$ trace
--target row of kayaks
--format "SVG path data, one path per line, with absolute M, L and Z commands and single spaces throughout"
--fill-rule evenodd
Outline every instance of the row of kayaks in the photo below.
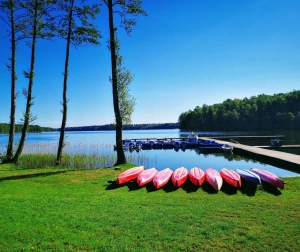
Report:
M 255 184 L 261 184 L 261 181 L 283 189 L 284 187 L 284 182 L 274 174 L 268 171 L 256 168 L 252 168 L 249 170 L 239 168 L 235 171 L 225 168 L 224 168 L 219 172 L 211 167 L 207 168 L 205 172 L 202 169 L 195 167 L 189 170 L 183 167 L 178 168 L 173 171 L 168 168 L 158 171 L 154 168 L 146 169 L 142 166 L 131 168 L 121 173 L 118 177 L 117 184 L 122 184 L 136 179 L 136 183 L 141 187 L 151 182 L 152 182 L 155 188 L 159 189 L 165 185 L 171 180 L 175 187 L 181 187 L 188 179 L 196 186 L 201 186 L 206 181 L 217 191 L 219 191 L 223 185 L 223 181 L 234 187 L 238 188 L 242 186 L 242 179 Z

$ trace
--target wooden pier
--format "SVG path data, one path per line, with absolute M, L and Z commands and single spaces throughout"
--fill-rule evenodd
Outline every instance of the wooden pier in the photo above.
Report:
M 233 152 L 244 157 L 247 157 L 265 163 L 269 164 L 273 166 L 292 171 L 300 174 L 300 155 L 291 154 L 274 150 L 266 149 L 261 147 L 244 145 L 243 144 L 235 143 L 219 140 L 216 141 L 221 144 L 226 144 L 230 145 L 234 147 Z M 199 137 L 200 140 L 216 140 L 215 138 Z M 278 147 L 274 148 L 272 149 L 277 149 Z
M 234 135 L 230 136 L 214 136 L 210 138 L 217 139 L 259 139 L 263 138 L 276 139 L 284 138 L 286 136 L 282 135 L 274 135 L 258 136 L 241 136 Z
M 267 149 L 280 150 L 280 149 L 291 148 L 295 149 L 296 148 L 300 148 L 300 145 L 283 145 L 281 146 L 253 146 L 255 147 Z

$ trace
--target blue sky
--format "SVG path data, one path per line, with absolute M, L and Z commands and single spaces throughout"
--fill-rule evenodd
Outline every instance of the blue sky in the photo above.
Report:
M 283 93 L 299 89 L 300 79 L 300 0 L 295 0 L 143 0 L 143 7 L 148 14 L 147 18 L 140 16 L 130 38 L 121 28 L 118 29 L 121 42 L 121 53 L 124 57 L 124 66 L 132 72 L 134 79 L 130 86 L 131 95 L 136 98 L 137 103 L 132 118 L 132 123 L 154 123 L 177 122 L 180 113 L 204 104 L 210 105 L 222 102 L 228 98 L 242 98 L 265 94 Z M 100 46 L 84 46 L 71 49 L 68 88 L 69 109 L 67 126 L 99 125 L 113 123 L 114 117 L 111 86 L 109 79 L 111 73 L 109 52 L 106 45 L 108 37 L 107 8 L 103 6 L 102 11 L 96 22 L 103 36 Z M 39 40 L 37 45 L 36 60 L 36 76 L 34 82 L 33 93 L 36 97 L 32 111 L 37 117 L 35 124 L 52 127 L 60 127 L 63 75 L 65 52 L 65 41 L 57 40 L 53 42 Z M 8 123 L 10 110 L 10 75 L 5 65 L 10 54 L 10 44 L 5 32 L 6 27 L 1 20 L 0 31 L 0 122 Z M 28 80 L 23 77 L 22 71 L 29 69 L 30 57 L 30 48 L 20 41 L 17 53 L 17 67 L 18 75 L 17 88 L 20 94 L 17 100 L 17 122 L 21 121 L 22 113 L 25 109 L 25 100 L 22 94 L 22 88 L 28 86 Z

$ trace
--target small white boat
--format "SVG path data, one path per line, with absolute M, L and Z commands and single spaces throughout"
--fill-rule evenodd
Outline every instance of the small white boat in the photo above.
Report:
M 198 136 L 196 133 L 195 135 L 193 131 L 190 135 L 188 135 L 187 139 L 187 143 L 197 143 L 198 141 Z
M 222 151 L 227 152 L 232 152 L 233 150 L 233 146 L 226 144 L 225 144 L 221 147 Z

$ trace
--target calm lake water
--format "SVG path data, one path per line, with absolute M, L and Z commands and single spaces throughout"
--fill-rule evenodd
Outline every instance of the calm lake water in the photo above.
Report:
M 223 168 L 233 169 L 240 168 L 249 169 L 254 167 L 264 169 L 274 173 L 279 176 L 285 177 L 290 176 L 299 176 L 299 174 L 246 158 L 234 154 L 226 153 L 220 153 L 204 154 L 192 149 L 181 150 L 168 149 L 170 150 L 145 150 L 126 152 L 127 157 L 134 156 L 138 163 L 148 168 L 156 167 L 159 171 L 167 167 L 173 170 L 184 165 L 189 170 L 195 166 L 206 170 L 208 166 L 220 171 Z M 90 132 L 66 132 L 66 142 L 68 143 L 63 151 L 74 153 L 89 153 L 87 154 L 100 153 L 111 154 L 116 155 L 113 146 L 115 142 L 115 131 L 94 131 Z M 56 153 L 59 136 L 59 132 L 49 132 L 45 133 L 28 133 L 24 152 L 39 152 Z M 182 131 L 176 129 L 174 130 L 133 130 L 123 131 L 123 139 L 156 138 L 174 138 L 185 137 L 191 133 Z M 271 132 L 273 133 L 255 132 L 194 132 L 201 136 L 234 135 L 286 135 L 282 144 L 300 144 L 300 136 L 298 132 Z M 244 140 L 240 139 L 239 142 L 243 144 L 256 145 L 270 145 L 270 139 L 252 140 Z M 8 134 L 0 134 L 0 153 L 4 153 L 8 138 Z M 17 133 L 16 140 L 21 136 Z

